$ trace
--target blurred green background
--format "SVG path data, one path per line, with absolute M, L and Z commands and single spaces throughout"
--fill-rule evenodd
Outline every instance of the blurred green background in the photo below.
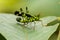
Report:
M 40 13 L 42 17 L 43 16 L 60 16 L 60 0 L 0 0 L 0 13 L 3 13 L 1 12 L 6 13 L 4 12 L 9 13 L 7 12 L 12 13 L 17 10 L 18 10 L 22 7 L 24 10 L 25 12 L 25 7 L 28 6 L 30 13 L 30 14 L 35 15 Z

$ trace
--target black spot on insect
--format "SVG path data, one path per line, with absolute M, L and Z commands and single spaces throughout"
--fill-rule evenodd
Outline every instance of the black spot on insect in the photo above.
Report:
M 19 14 L 19 11 L 15 11 L 14 14 L 17 15 Z
M 21 7 L 20 9 L 21 13 L 23 10 Z
M 26 10 L 28 10 L 28 7 L 26 7 Z
M 34 17 L 29 14 L 26 14 L 27 17 Z

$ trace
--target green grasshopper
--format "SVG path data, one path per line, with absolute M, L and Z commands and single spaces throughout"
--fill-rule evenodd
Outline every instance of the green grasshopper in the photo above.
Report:
M 28 13 L 28 8 L 26 6 L 26 13 L 23 12 L 22 8 L 20 8 L 20 14 L 19 11 L 17 11 L 13 14 L 20 16 L 16 18 L 16 21 L 20 23 L 24 23 L 24 25 L 30 23 L 30 22 L 34 22 L 35 24 L 35 21 L 41 21 L 40 18 L 40 14 L 36 15 L 37 16 L 33 16 L 29 14 Z M 35 29 L 35 28 L 34 27 L 34 29 Z

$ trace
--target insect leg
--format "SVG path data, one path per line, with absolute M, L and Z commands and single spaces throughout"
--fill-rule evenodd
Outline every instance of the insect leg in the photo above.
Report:
M 40 21 L 42 26 L 44 26 L 44 25 L 42 20 L 38 20 Z
M 34 25 L 33 30 L 35 30 L 35 28 L 36 22 L 34 20 Z

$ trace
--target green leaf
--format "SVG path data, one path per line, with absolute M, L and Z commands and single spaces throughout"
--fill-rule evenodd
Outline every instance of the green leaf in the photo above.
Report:
M 56 33 L 53 33 L 49 39 L 50 40 L 57 40 L 58 36 L 58 32 L 54 32 Z
M 57 40 L 60 40 L 60 29 L 59 31 Z
M 35 25 L 36 30 L 35 28 L 35 30 L 29 29 L 27 28 L 28 26 L 31 27 L 29 26 L 33 27 L 34 23 L 31 23 L 31 26 L 29 23 L 26 28 L 25 27 L 21 25 L 17 24 L 16 19 L 17 16 L 10 14 L 0 14 L 0 33 L 3 34 L 4 37 L 8 40 L 48 40 L 51 35 L 55 32 L 58 27 L 59 23 L 56 24 L 52 26 L 44 26 L 45 24 L 49 24 L 48 23 L 57 19 L 57 17 L 53 16 L 46 17 L 42 18 L 41 19 L 43 23 L 43 26 L 40 21 L 37 21 Z
M 6 39 L 1 33 L 0 36 L 0 40 L 6 40 Z

